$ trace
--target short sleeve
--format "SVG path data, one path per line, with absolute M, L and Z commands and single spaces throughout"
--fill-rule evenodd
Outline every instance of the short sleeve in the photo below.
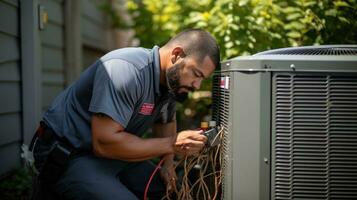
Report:
M 163 107 L 158 117 L 155 121 L 155 123 L 158 123 L 163 124 L 172 122 L 176 120 L 176 104 L 175 100 L 169 100 L 167 104 L 163 106 Z
M 90 102 L 89 111 L 93 113 L 102 113 L 107 115 L 120 124 L 124 127 L 126 127 L 133 113 L 135 105 L 140 95 L 140 85 L 138 80 L 137 69 L 131 64 L 123 60 L 117 59 L 114 59 L 107 61 L 98 66 L 94 79 L 92 97 Z

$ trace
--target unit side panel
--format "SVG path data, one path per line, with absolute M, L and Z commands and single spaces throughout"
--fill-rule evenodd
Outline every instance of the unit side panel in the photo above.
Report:
M 260 158 L 261 142 L 260 130 L 261 118 L 261 73 L 250 74 L 250 73 L 234 72 L 234 87 L 232 87 L 232 102 L 234 103 L 232 120 L 233 126 L 232 132 L 233 166 L 233 193 L 234 199 L 258 200 L 260 197 L 260 166 L 261 162 Z

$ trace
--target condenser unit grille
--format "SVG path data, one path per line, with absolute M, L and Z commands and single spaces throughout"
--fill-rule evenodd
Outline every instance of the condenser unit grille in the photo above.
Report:
M 229 110 L 230 90 L 222 88 L 222 78 L 230 77 L 226 75 L 225 76 L 221 75 L 215 75 L 213 78 L 213 82 L 212 109 L 213 113 L 212 114 L 212 119 L 217 122 L 220 127 L 224 129 L 222 133 L 223 137 L 221 144 L 221 160 L 222 182 L 222 199 L 224 199 L 225 189 L 225 173 L 228 169 L 229 165 L 229 142 L 230 138 L 229 133 Z
M 256 55 L 357 55 L 357 48 L 355 47 L 337 47 L 329 46 L 331 47 L 326 46 L 328 47 L 319 47 L 321 48 L 313 47 L 307 47 L 287 48 L 283 49 L 271 50 L 259 53 Z
M 273 147 L 272 178 L 273 188 L 272 192 L 275 199 L 357 199 L 357 74 L 294 74 L 276 73 L 273 77 L 273 110 L 275 118 L 273 120 Z

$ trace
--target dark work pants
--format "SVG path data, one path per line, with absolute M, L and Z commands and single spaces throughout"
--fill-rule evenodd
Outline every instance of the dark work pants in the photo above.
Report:
M 86 155 L 71 160 L 67 169 L 59 180 L 55 185 L 54 189 L 56 193 L 66 199 L 111 199 L 122 200 L 142 199 L 144 192 L 145 186 L 155 166 L 149 162 L 142 162 L 133 164 L 116 160 L 105 159 L 96 157 L 92 155 Z M 164 193 L 164 186 L 159 177 L 157 175 L 150 186 L 151 196 L 156 198 L 149 198 L 151 199 L 160 199 Z
M 41 187 L 45 187 L 54 192 L 58 199 L 71 200 L 87 200 L 91 199 L 106 200 L 121 200 L 142 199 L 144 194 L 145 187 L 155 167 L 150 161 L 132 163 L 123 161 L 101 158 L 95 156 L 91 154 L 84 154 L 71 159 L 70 160 L 65 170 L 57 182 L 51 185 L 45 184 Z M 161 199 L 165 193 L 165 186 L 158 172 L 151 183 L 148 196 L 150 200 L 157 199 Z M 36 160 L 44 160 L 42 157 L 46 155 L 46 146 L 38 142 L 35 147 L 35 151 L 34 152 Z M 48 190 L 46 189 L 42 188 L 42 190 Z

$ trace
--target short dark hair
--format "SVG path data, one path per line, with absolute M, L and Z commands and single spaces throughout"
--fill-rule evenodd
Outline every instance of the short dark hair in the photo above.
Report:
M 209 56 L 215 65 L 216 69 L 220 67 L 220 54 L 219 47 L 214 37 L 209 33 L 203 30 L 199 29 L 189 29 L 183 31 L 179 33 L 165 44 L 165 46 L 169 46 L 177 44 L 183 45 L 182 46 L 186 55 L 196 57 L 201 63 L 205 57 L 205 56 Z

